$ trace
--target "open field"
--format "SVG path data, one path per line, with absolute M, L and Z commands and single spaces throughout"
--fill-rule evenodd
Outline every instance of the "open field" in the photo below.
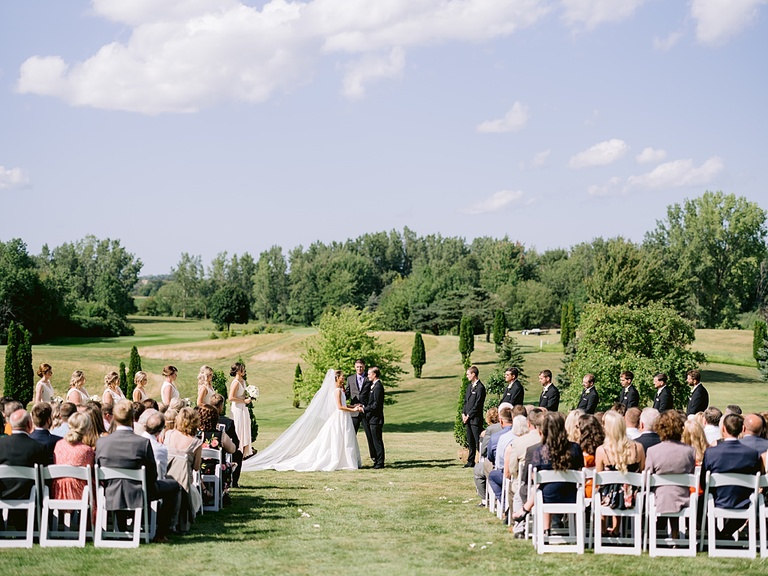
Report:
M 529 543 L 517 541 L 484 509 L 479 508 L 470 472 L 460 467 L 452 431 L 461 372 L 457 336 L 425 336 L 427 359 L 422 380 L 407 375 L 390 393 L 398 402 L 386 408 L 385 440 L 388 466 L 382 472 L 368 468 L 355 472 L 320 473 L 256 472 L 243 474 L 242 488 L 233 492 L 233 505 L 218 513 L 209 513 L 198 520 L 189 536 L 176 538 L 171 546 L 143 546 L 138 553 L 130 550 L 63 549 L 4 550 L 1 562 L 9 575 L 74 574 L 122 575 L 140 569 L 145 576 L 160 574 L 240 573 L 297 575 L 302 574 L 496 574 L 521 571 L 537 574 L 574 574 L 595 570 L 617 575 L 672 571 L 681 576 L 713 573 L 766 574 L 766 561 L 712 560 L 703 555 L 693 559 L 663 559 L 583 556 L 559 555 L 537 557 Z M 203 362 L 224 370 L 240 355 L 247 362 L 250 380 L 259 386 L 262 394 L 256 406 L 260 427 L 257 449 L 267 445 L 297 417 L 299 411 L 291 407 L 291 381 L 306 340 L 314 333 L 309 329 L 209 340 L 212 324 L 199 321 L 163 320 L 137 323 L 135 337 L 85 341 L 58 341 L 33 348 L 34 361 L 53 364 L 56 393 L 64 393 L 72 369 L 83 369 L 89 377 L 87 387 L 92 394 L 102 391 L 101 375 L 127 361 L 131 345 L 138 345 L 144 367 L 152 373 L 150 392 L 159 391 L 161 366 L 171 362 L 180 368 L 181 395 L 194 397 L 197 370 Z M 768 408 L 768 383 L 759 381 L 756 367 L 712 363 L 704 367 L 704 378 L 714 404 L 740 403 L 745 410 Z M 516 336 L 526 351 L 525 371 L 531 377 L 525 401 L 537 401 L 536 372 L 547 367 L 558 373 L 562 354 L 556 336 Z M 704 352 L 747 358 L 751 350 L 751 332 L 703 331 L 699 345 Z M 493 346 L 478 338 L 473 359 L 484 375 L 496 366 Z M 381 336 L 394 340 L 409 356 L 413 334 L 386 333 Z M 364 466 L 370 463 L 363 445 Z M 301 517 L 300 509 L 310 514 L 310 518 Z M 4 361 L 4 350 L 0 347 L 0 363 Z

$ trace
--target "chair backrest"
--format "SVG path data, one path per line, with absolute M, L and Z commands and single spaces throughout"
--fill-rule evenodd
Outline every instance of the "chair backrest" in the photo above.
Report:
M 762 488 L 768 488 L 768 474 L 764 475 L 761 475 L 759 479 L 759 486 Z
M 698 477 L 694 474 L 650 474 L 648 477 L 648 488 L 654 488 L 658 486 L 672 486 L 685 487 L 697 489 L 698 487 Z
M 555 482 L 560 482 L 580 484 L 584 484 L 584 473 L 580 470 L 566 470 L 562 471 L 546 470 L 535 470 L 535 484 L 543 484 Z
M 146 471 L 144 465 L 139 469 L 131 469 L 97 466 L 96 469 L 96 476 L 98 481 L 115 480 L 129 480 L 142 482 L 143 487 L 146 487 Z
M 594 473 L 594 481 L 595 485 L 600 486 L 611 484 L 628 484 L 639 488 L 643 488 L 645 484 L 645 477 L 644 473 L 636 473 L 630 472 L 624 473 L 617 471 L 603 471 Z
M 217 460 L 221 462 L 222 460 L 222 454 L 221 450 L 217 449 L 207 448 L 203 448 L 201 456 L 203 460 L 212 459 Z
M 0 465 L 0 479 L 16 479 L 37 481 L 38 475 L 38 465 L 36 464 L 32 467 L 9 465 Z
M 758 490 L 760 479 L 759 481 L 760 474 L 718 473 L 708 473 L 707 478 L 709 487 L 716 487 L 731 486 Z
M 80 466 L 60 465 L 49 465 L 41 468 L 41 476 L 43 481 L 62 478 L 72 478 L 87 481 L 91 478 L 91 465 Z

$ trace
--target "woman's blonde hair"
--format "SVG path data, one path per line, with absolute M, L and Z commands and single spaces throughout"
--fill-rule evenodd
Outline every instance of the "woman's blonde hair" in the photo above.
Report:
M 68 419 L 69 430 L 65 436 L 65 440 L 71 444 L 78 442 L 82 442 L 85 437 L 88 436 L 92 429 L 92 425 L 91 418 L 86 414 L 78 412 L 74 412 Z
M 626 473 L 633 453 L 632 448 L 633 442 L 629 440 L 626 434 L 626 424 L 623 416 L 617 412 L 610 410 L 604 414 L 604 423 L 605 439 L 603 444 L 609 464 L 613 465 L 616 470 Z
M 208 380 L 208 376 L 213 374 L 213 369 L 207 365 L 203 365 L 200 369 L 197 377 L 198 383 L 198 387 L 202 387 L 206 385 Z
M 699 422 L 695 419 L 685 420 L 683 428 L 682 438 L 682 442 L 694 448 L 696 464 L 699 464 L 703 461 L 704 453 L 709 446 L 703 429 Z
M 137 387 L 138 386 L 143 382 L 148 380 L 148 376 L 146 372 L 142 371 L 137 371 L 134 377 L 134 383 Z
M 72 374 L 70 381 L 70 389 L 79 385 L 82 385 L 85 380 L 85 374 L 80 370 L 75 370 Z
M 185 407 L 178 411 L 178 414 L 175 419 L 175 429 L 188 436 L 195 436 L 200 426 L 200 418 L 196 411 L 189 407 Z
M 179 412 L 176 409 L 168 407 L 164 413 L 165 420 L 166 424 L 166 430 L 175 429 L 175 420 Z
M 104 384 L 105 388 L 110 388 L 114 383 L 119 382 L 119 376 L 117 372 L 112 371 L 106 374 L 104 378 Z
M 580 430 L 578 426 L 578 422 L 581 415 L 585 413 L 582 409 L 574 409 L 569 412 L 565 420 L 565 428 L 569 441 L 576 443 L 580 443 Z

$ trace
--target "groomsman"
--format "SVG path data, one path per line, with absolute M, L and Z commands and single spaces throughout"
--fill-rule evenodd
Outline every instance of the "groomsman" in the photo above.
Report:
M 355 360 L 355 373 L 348 376 L 346 381 L 345 394 L 350 406 L 365 405 L 365 400 L 370 392 L 371 383 L 366 374 L 366 367 L 365 362 L 361 359 Z M 353 412 L 352 416 L 355 432 L 358 432 L 361 422 L 365 429 L 367 425 L 365 418 L 361 412 Z M 366 436 L 367 438 L 369 433 L 366 429 Z
M 623 371 L 620 375 L 620 382 L 622 387 L 622 391 L 617 399 L 617 402 L 624 405 L 628 409 L 634 407 L 639 407 L 639 394 L 633 384 L 634 374 L 630 371 Z
M 706 410 L 709 404 L 709 397 L 708 392 L 705 387 L 701 384 L 701 374 L 699 370 L 691 370 L 687 372 L 686 381 L 692 390 L 687 409 L 687 415 L 695 414 Z
M 370 431 L 369 442 L 369 450 L 374 454 L 373 463 L 373 469 L 379 469 L 384 468 L 385 452 L 383 441 L 383 435 L 384 413 L 383 409 L 384 401 L 384 392 L 383 385 L 380 379 L 380 370 L 376 367 L 371 367 L 368 371 L 368 379 L 371 383 L 370 388 L 370 393 L 365 400 L 364 408 L 364 412 L 368 427 Z
M 523 405 L 524 401 L 524 389 L 518 379 L 519 373 L 518 369 L 514 367 L 510 367 L 505 370 L 504 377 L 507 384 L 500 402 L 501 405 L 506 402 L 514 406 L 519 405 Z
M 656 395 L 654 400 L 653 407 L 660 413 L 673 408 L 673 399 L 670 389 L 666 386 L 668 377 L 665 373 L 657 373 L 654 377 L 653 383 L 656 390 Z
M 462 419 L 466 429 L 466 434 L 469 451 L 467 462 L 463 467 L 474 467 L 476 454 L 480 439 L 480 435 L 483 429 L 483 412 L 486 393 L 484 385 L 479 379 L 479 369 L 475 366 L 470 366 L 466 372 L 466 376 L 469 381 L 465 394 L 462 415 Z
M 559 408 L 560 395 L 558 390 L 555 385 L 551 382 L 552 378 L 552 374 L 550 370 L 543 370 L 539 375 L 539 381 L 543 388 L 540 396 L 539 407 L 544 408 L 551 412 L 557 412 Z
M 595 414 L 599 400 L 599 397 L 595 387 L 595 376 L 592 374 L 586 374 L 583 379 L 583 385 L 584 389 L 581 396 L 577 409 L 582 409 L 587 414 Z

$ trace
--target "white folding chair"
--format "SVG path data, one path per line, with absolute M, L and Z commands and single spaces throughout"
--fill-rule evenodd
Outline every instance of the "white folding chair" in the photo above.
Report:
M 584 503 L 585 509 L 585 531 L 587 540 L 586 544 L 588 548 L 593 548 L 594 542 L 593 538 L 594 534 L 592 527 L 593 520 L 592 507 L 592 497 L 587 498 L 585 493 Z M 595 467 L 584 467 L 582 470 L 585 480 L 585 491 L 587 482 L 592 481 L 593 486 L 594 484 Z
M 535 501 L 534 509 L 535 521 L 535 535 L 534 544 L 538 553 L 542 554 L 548 552 L 567 552 L 583 554 L 585 545 L 584 496 L 584 475 L 581 470 L 555 471 L 542 471 L 534 470 L 534 479 Z M 560 482 L 576 484 L 576 503 L 544 503 L 541 486 L 554 482 Z M 556 535 L 550 529 L 550 534 L 545 540 L 543 527 L 545 514 L 556 514 L 569 515 L 568 535 Z
M 94 546 L 99 547 L 128 548 L 138 548 L 142 536 L 147 543 L 151 539 L 149 499 L 146 480 L 146 471 L 144 466 L 139 469 L 130 469 L 107 467 L 96 465 L 95 470 L 97 485 L 97 507 L 96 524 L 94 528 Z M 141 483 L 142 495 L 142 505 L 136 508 L 125 510 L 125 512 L 133 511 L 132 533 L 119 530 L 118 523 L 114 513 L 118 511 L 106 510 L 105 487 L 102 483 L 116 480 L 128 480 Z M 113 515 L 111 529 L 109 525 L 109 512 Z
M 26 530 L 20 531 L 9 529 L 0 532 L 0 547 L 15 547 L 32 548 L 35 535 L 35 522 L 37 514 L 37 506 L 39 487 L 38 465 L 36 464 L 32 467 L 5 465 L 0 465 L 0 480 L 23 480 L 32 481 L 33 485 L 27 498 L 15 499 L 0 499 L 0 513 L 8 529 L 8 515 L 10 511 L 21 511 L 26 510 Z
M 736 557 L 755 558 L 757 549 L 757 504 L 759 493 L 760 474 L 714 473 L 707 472 L 705 485 L 706 518 L 702 518 L 701 527 L 702 531 L 701 542 L 702 547 L 707 534 L 708 553 L 710 557 Z M 748 507 L 743 509 L 716 508 L 711 488 L 719 489 L 724 487 L 738 487 L 751 490 Z M 745 547 L 743 542 L 736 539 L 737 535 L 730 539 L 717 539 L 717 526 L 718 520 L 726 521 L 730 519 L 742 520 L 747 522 L 748 540 Z
M 593 493 L 592 505 L 593 511 L 594 551 L 596 555 L 601 553 L 639 555 L 642 553 L 643 537 L 642 523 L 643 505 L 645 493 L 645 473 L 624 473 L 617 471 L 595 472 L 593 484 Z M 603 506 L 601 500 L 600 487 L 612 484 L 628 485 L 636 489 L 634 507 L 622 510 Z M 619 536 L 602 537 L 602 518 L 619 517 Z M 612 546 L 605 546 L 606 541 Z
M 92 470 L 90 466 L 49 465 L 41 468 L 42 492 L 42 502 L 40 534 L 40 547 L 85 547 L 86 537 L 92 537 L 92 531 L 88 531 L 88 523 L 92 502 Z M 70 478 L 85 481 L 86 484 L 80 499 L 53 499 L 52 490 L 49 484 L 54 479 Z M 76 519 L 78 525 L 73 524 Z
M 697 552 L 698 478 L 695 474 L 650 474 L 647 478 L 648 495 L 647 500 L 646 533 L 648 541 L 648 549 L 650 557 L 663 556 L 686 556 L 695 557 Z M 654 488 L 666 486 L 675 486 L 689 490 L 689 506 L 675 513 L 658 513 L 656 506 L 656 497 Z M 678 518 L 680 531 L 685 533 L 687 537 L 674 539 L 668 534 L 666 522 L 667 518 Z M 659 546 L 657 523 L 658 518 L 664 519 L 663 538 L 664 546 Z
M 758 528 L 760 536 L 760 552 L 761 558 L 768 558 L 768 507 L 766 504 L 766 500 L 768 497 L 768 475 L 761 475 L 759 479 L 759 484 L 760 488 L 764 489 L 762 494 L 758 495 Z
M 201 478 L 203 485 L 209 485 L 213 490 L 213 503 L 206 505 L 204 501 L 203 510 L 208 511 L 217 511 L 223 506 L 223 494 L 222 461 L 222 451 L 218 449 L 202 448 L 202 460 L 215 460 L 215 469 L 213 474 L 202 474 Z
M 504 477 L 503 480 L 502 487 L 501 498 L 498 516 L 504 524 L 511 524 L 510 520 L 512 515 L 512 507 L 509 501 L 509 490 L 511 482 L 511 479 Z M 506 511 L 506 514 L 503 512 Z

